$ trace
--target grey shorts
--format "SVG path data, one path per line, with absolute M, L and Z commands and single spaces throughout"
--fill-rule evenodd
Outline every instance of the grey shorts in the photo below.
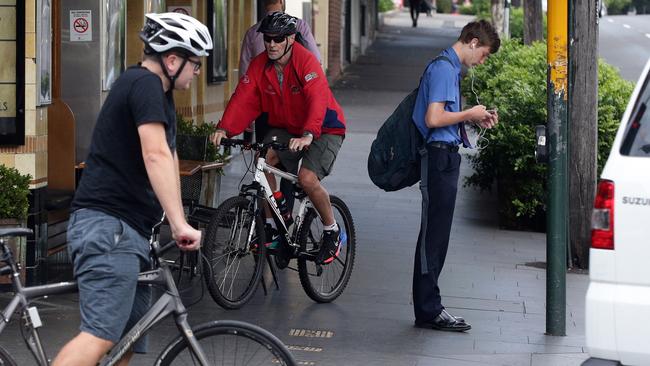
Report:
M 148 286 L 136 284 L 140 270 L 149 269 L 149 241 L 123 221 L 115 217 L 102 212 L 90 209 L 80 209 L 71 214 L 67 231 L 68 251 L 73 264 L 74 274 L 79 286 L 79 296 L 81 319 L 80 330 L 115 343 L 147 312 L 150 306 L 151 292 Z M 146 338 L 142 337 L 132 348 L 137 353 L 146 353 Z
M 300 160 L 302 157 L 302 166 L 316 174 L 320 180 L 329 175 L 331 172 L 338 153 L 342 145 L 343 139 L 342 135 L 322 134 L 319 138 L 314 140 L 309 147 L 304 153 L 297 153 L 286 150 L 277 152 L 281 162 L 288 172 L 296 172 Z M 296 138 L 301 136 L 292 135 L 286 129 L 272 128 L 264 138 L 264 142 L 270 142 L 272 137 L 276 136 L 279 143 L 288 143 L 291 138 Z

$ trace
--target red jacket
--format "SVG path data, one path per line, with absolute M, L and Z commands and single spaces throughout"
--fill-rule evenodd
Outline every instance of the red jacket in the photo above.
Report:
M 322 133 L 340 135 L 345 135 L 345 121 L 342 109 L 334 98 L 317 58 L 297 42 L 294 42 L 291 57 L 283 71 L 284 77 L 283 86 L 281 91 L 275 67 L 269 60 L 265 51 L 252 60 L 246 74 L 241 77 L 238 85 L 226 108 L 218 127 L 227 131 L 229 136 L 238 135 L 255 119 L 262 113 L 268 113 L 269 126 L 286 129 L 292 134 L 301 135 L 305 132 L 311 132 L 316 140 Z

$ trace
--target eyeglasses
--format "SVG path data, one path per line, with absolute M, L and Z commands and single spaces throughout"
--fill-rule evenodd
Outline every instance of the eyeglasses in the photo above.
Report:
M 271 41 L 275 42 L 277 44 L 284 42 L 286 40 L 286 36 L 283 35 L 273 36 L 268 35 L 264 34 L 263 36 L 264 42 L 269 43 L 271 43 Z
M 201 61 L 195 61 L 189 58 L 186 58 L 186 60 L 190 62 L 193 65 L 194 71 L 195 72 L 199 71 L 202 66 L 202 65 Z

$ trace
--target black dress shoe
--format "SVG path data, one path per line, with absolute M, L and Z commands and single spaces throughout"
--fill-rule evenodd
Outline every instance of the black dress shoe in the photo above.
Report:
M 414 326 L 421 328 L 426 328 L 444 331 L 454 331 L 461 332 L 466 331 L 471 329 L 471 325 L 467 324 L 462 317 L 455 317 L 449 314 L 444 308 L 441 313 L 432 320 L 430 321 L 422 321 L 424 322 L 416 321 Z

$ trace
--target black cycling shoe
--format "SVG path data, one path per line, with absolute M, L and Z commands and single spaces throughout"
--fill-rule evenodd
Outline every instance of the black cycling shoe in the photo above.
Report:
M 288 266 L 291 259 L 291 253 L 289 248 L 285 241 L 280 240 L 277 247 L 274 251 L 274 257 L 275 263 L 278 269 L 283 269 Z
M 315 261 L 318 264 L 329 264 L 339 255 L 341 247 L 341 240 L 340 229 L 337 224 L 338 230 L 327 230 L 323 232 L 323 237 L 320 250 L 319 251 Z

